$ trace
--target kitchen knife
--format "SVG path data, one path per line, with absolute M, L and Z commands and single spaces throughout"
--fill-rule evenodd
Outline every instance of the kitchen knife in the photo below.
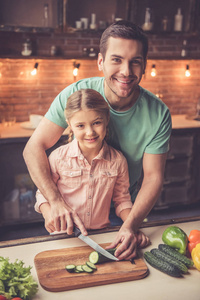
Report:
M 115 257 L 115 256 L 111 254 L 106 250 L 104 249 L 95 242 L 90 238 L 88 236 L 84 236 L 84 235 L 80 233 L 82 232 L 76 227 L 74 229 L 74 233 L 76 237 L 77 237 L 83 241 L 88 245 L 101 254 L 106 257 L 110 259 L 111 260 L 119 261 L 119 259 Z

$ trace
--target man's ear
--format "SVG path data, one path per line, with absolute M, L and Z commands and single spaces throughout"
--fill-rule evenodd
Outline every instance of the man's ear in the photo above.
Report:
M 98 56 L 97 63 L 99 71 L 103 71 L 103 57 L 101 53 L 99 53 Z
M 143 74 L 145 74 L 147 62 L 147 61 L 146 59 L 144 63 Z

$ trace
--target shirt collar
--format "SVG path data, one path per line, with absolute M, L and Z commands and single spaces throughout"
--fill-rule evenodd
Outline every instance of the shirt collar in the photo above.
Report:
M 75 138 L 71 143 L 68 153 L 68 156 L 73 157 L 75 157 L 84 158 L 82 153 L 81 152 L 80 148 L 79 148 L 77 139 Z M 94 158 L 97 159 L 104 159 L 110 161 L 110 153 L 108 144 L 104 141 L 103 146 L 100 151 L 98 155 Z

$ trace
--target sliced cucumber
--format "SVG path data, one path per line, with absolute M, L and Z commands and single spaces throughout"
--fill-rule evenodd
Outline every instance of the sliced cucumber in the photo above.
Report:
M 98 252 L 96 251 L 94 251 L 90 253 L 89 258 L 89 262 L 90 262 L 94 264 L 105 263 L 103 262 L 113 261 L 108 258 L 104 256 Z M 114 255 L 114 254 L 116 250 L 116 248 L 114 248 L 106 250 L 113 255 Z
M 87 265 L 85 264 L 86 265 L 82 265 L 83 272 L 84 271 L 88 273 L 92 273 L 94 270 Z
M 66 270 L 70 273 L 74 272 L 76 267 L 74 264 L 70 264 L 72 265 L 68 265 L 66 266 Z
M 80 272 L 78 273 L 83 272 L 85 271 L 82 269 L 82 265 L 78 265 L 75 267 L 75 271 Z
M 97 270 L 97 268 L 94 264 L 90 262 L 86 262 L 86 265 L 92 269 L 95 270 Z

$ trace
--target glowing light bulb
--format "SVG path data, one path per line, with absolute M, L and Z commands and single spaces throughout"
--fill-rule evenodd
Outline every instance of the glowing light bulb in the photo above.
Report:
M 189 65 L 186 65 L 185 75 L 186 77 L 190 77 L 191 74 L 189 69 Z
M 78 74 L 78 68 L 74 68 L 73 71 L 73 75 L 76 77 Z
M 74 62 L 73 65 L 74 69 L 73 70 L 74 81 L 75 81 L 78 74 L 79 66 L 80 68 L 80 63 L 78 63 Z
M 157 72 L 156 71 L 156 67 L 154 63 L 152 66 L 151 72 L 151 76 L 154 77 L 156 76 Z
M 37 74 L 38 63 L 35 63 L 34 68 L 31 72 L 31 75 L 34 76 Z

